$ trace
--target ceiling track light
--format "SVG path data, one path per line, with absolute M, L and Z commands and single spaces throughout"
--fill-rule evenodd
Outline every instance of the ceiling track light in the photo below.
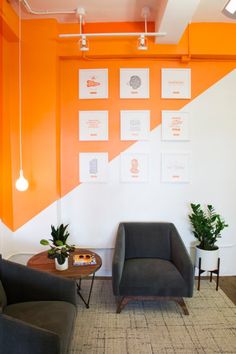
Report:
M 137 48 L 140 50 L 148 50 L 147 43 L 147 37 L 161 37 L 167 34 L 164 32 L 147 32 L 147 19 L 150 15 L 150 8 L 146 6 L 142 8 L 141 15 L 144 19 L 144 32 L 119 32 L 97 33 L 83 33 L 82 28 L 84 22 L 85 12 L 84 8 L 78 8 L 76 11 L 76 16 L 79 17 L 80 31 L 79 33 L 65 34 L 59 34 L 59 38 L 80 38 L 80 51 L 87 51 L 88 49 L 87 38 L 92 37 L 138 37 L 138 44 Z
M 19 177 L 16 182 L 15 186 L 17 190 L 22 192 L 27 190 L 29 185 L 28 181 L 25 178 L 23 173 L 22 162 L 22 76 L 21 72 L 22 68 L 22 63 L 21 59 L 22 55 L 22 41 L 21 20 L 21 7 L 20 0 L 19 1 L 19 19 L 18 23 L 19 23 L 18 29 L 19 33 L 19 62 L 18 60 L 19 66 L 19 117 L 19 154 L 20 166 Z
M 87 51 L 88 45 L 88 38 L 91 37 L 138 37 L 140 43 L 143 43 L 143 36 L 148 37 L 161 37 L 166 36 L 166 32 L 147 32 L 147 19 L 150 14 L 150 10 L 148 6 L 144 6 L 141 11 L 141 15 L 145 20 L 145 28 L 144 32 L 124 32 L 116 33 L 118 32 L 112 33 L 113 32 L 107 33 L 82 33 L 82 26 L 84 23 L 85 13 L 85 9 L 82 7 L 80 7 L 75 10 L 66 10 L 62 11 L 56 10 L 55 11 L 47 10 L 40 11 L 32 9 L 30 5 L 27 0 L 20 0 L 25 7 L 28 12 L 35 15 L 45 15 L 70 14 L 74 14 L 79 17 L 80 25 L 80 33 L 64 34 L 59 34 L 59 38 L 79 38 L 83 40 L 80 41 L 80 50 Z M 138 49 L 143 50 L 147 50 L 146 45 L 141 44 L 140 46 L 138 43 Z M 81 42 L 85 42 L 86 40 L 86 44 L 85 46 L 81 44 Z

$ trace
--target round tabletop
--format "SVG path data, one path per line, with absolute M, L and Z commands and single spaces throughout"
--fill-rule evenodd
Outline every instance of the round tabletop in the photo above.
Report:
M 48 259 L 48 251 L 41 252 L 33 256 L 28 260 L 27 265 L 28 267 L 43 271 L 70 278 L 79 279 L 84 278 L 98 271 L 102 265 L 102 261 L 100 256 L 94 252 L 87 249 L 82 249 L 76 248 L 75 251 L 70 254 L 69 259 L 69 265 L 67 270 L 60 271 L 56 270 L 55 265 L 54 259 Z M 77 266 L 73 265 L 73 256 L 77 254 L 87 254 L 95 256 L 96 264 L 90 265 L 81 265 Z

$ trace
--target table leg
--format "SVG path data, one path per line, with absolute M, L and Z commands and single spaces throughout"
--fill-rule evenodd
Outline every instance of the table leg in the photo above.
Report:
M 88 307 L 89 309 L 89 305 L 92 291 L 95 275 L 95 273 L 93 273 L 91 283 L 88 297 L 87 301 L 85 300 L 80 291 L 81 289 L 81 279 L 80 277 L 79 284 L 77 282 L 77 292 L 79 296 L 84 303 L 87 309 Z

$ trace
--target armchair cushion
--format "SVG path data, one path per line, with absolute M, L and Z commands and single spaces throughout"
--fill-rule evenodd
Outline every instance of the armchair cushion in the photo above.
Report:
M 60 348 L 62 353 L 66 353 L 66 349 L 68 345 L 71 335 L 73 328 L 74 319 L 76 315 L 76 310 L 75 306 L 70 303 L 61 301 L 40 301 L 36 302 L 28 302 L 13 304 L 6 307 L 4 311 L 4 314 L 32 325 L 56 334 L 61 342 Z
M 181 274 L 172 262 L 155 258 L 137 258 L 135 259 L 130 259 L 125 262 L 120 287 L 120 295 L 131 296 L 146 296 L 175 297 L 187 295 L 187 287 Z
M 150 222 L 149 223 L 143 222 L 128 222 L 124 223 L 125 235 L 125 259 L 136 258 L 143 258 L 147 257 L 154 258 L 160 258 L 169 260 L 171 255 L 171 247 L 170 240 L 171 224 Z

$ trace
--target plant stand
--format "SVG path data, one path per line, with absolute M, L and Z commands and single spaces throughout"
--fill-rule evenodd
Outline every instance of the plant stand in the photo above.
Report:
M 212 275 L 213 273 L 217 275 L 216 286 L 216 292 L 218 289 L 219 283 L 219 279 L 220 263 L 220 258 L 218 258 L 217 267 L 217 269 L 209 271 L 210 273 L 210 282 L 212 282 Z M 197 290 L 200 290 L 200 286 L 201 274 L 208 270 L 205 270 L 201 269 L 201 259 L 199 256 L 198 273 L 198 285 Z

